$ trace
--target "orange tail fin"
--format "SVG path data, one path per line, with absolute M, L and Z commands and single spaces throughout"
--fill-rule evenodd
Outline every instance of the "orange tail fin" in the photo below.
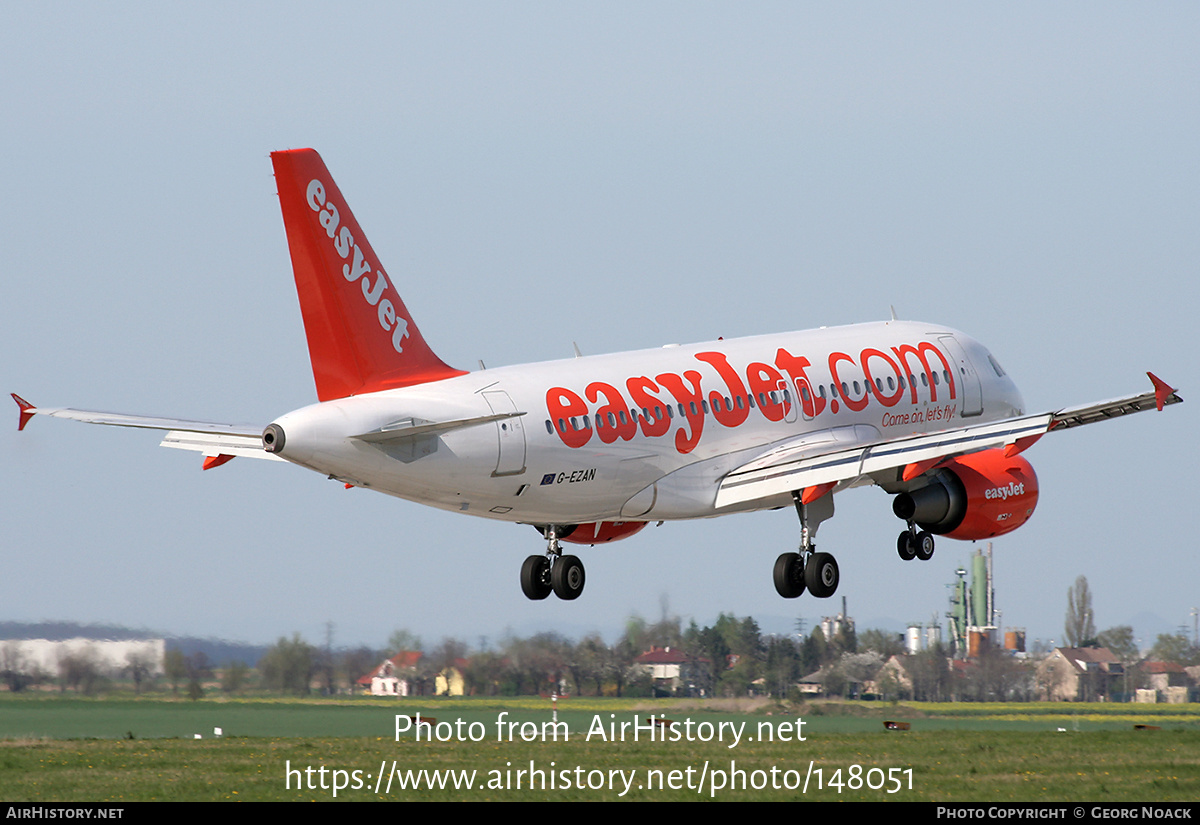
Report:
M 319 401 L 324 401 L 353 395 L 419 384 L 465 374 L 445 364 L 427 345 L 317 152 L 310 148 L 271 153 Z

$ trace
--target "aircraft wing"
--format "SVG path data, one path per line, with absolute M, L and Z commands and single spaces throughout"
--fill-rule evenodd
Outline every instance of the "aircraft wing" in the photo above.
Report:
M 803 499 L 810 502 L 838 484 L 893 470 L 898 472 L 897 481 L 915 478 L 948 458 L 987 449 L 1004 447 L 1007 455 L 1017 455 L 1049 431 L 1088 424 L 1181 402 L 1175 390 L 1148 372 L 1154 391 L 1051 412 L 926 434 L 919 434 L 881 441 L 858 438 L 854 427 L 839 428 L 821 433 L 809 433 L 786 442 L 728 473 L 720 483 L 715 506 L 720 507 L 801 491 Z M 873 428 L 862 428 L 873 434 Z
M 252 425 L 219 423 L 65 408 L 37 408 L 17 395 L 11 394 L 20 409 L 18 429 L 23 429 L 33 415 L 38 415 L 75 420 L 87 423 L 167 431 L 160 446 L 196 451 L 212 458 L 241 456 L 273 460 L 283 460 L 265 451 L 262 444 L 262 428 Z M 205 461 L 205 470 L 218 462 Z

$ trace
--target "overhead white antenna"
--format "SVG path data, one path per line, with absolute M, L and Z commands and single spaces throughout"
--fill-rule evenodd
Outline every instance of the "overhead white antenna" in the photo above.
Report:
M 579 347 L 577 343 L 573 341 L 574 353 L 576 358 L 580 358 L 583 357 Z

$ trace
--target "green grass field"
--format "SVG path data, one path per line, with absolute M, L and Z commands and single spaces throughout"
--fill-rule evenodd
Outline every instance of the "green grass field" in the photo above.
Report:
M 320 800 L 338 800 L 412 799 L 417 800 L 834 800 L 1192 802 L 1200 798 L 1200 709 L 1194 705 L 920 704 L 829 703 L 802 707 L 797 717 L 770 705 L 577 699 L 560 702 L 559 719 L 569 726 L 569 740 L 549 741 L 549 700 L 253 700 L 87 699 L 21 696 L 0 698 L 0 798 L 7 801 Z M 595 726 L 643 720 L 652 712 L 674 720 L 676 741 L 648 740 L 647 728 L 621 742 L 585 734 Z M 417 741 L 410 730 L 395 739 L 396 713 L 437 717 L 443 741 Z M 885 732 L 884 718 L 911 722 L 908 732 Z M 1159 730 L 1134 731 L 1134 724 L 1155 725 Z M 757 741 L 771 731 L 776 741 Z

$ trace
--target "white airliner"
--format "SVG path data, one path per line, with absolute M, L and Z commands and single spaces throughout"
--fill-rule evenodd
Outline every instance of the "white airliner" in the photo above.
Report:
M 840 578 L 834 556 L 814 550 L 817 527 L 834 513 L 834 494 L 847 488 L 874 484 L 894 496 L 893 511 L 906 524 L 896 543 L 901 559 L 931 558 L 935 534 L 972 541 L 1010 532 L 1029 520 L 1039 495 L 1035 473 L 1021 453 L 1045 433 L 1182 401 L 1175 390 L 1150 373 L 1150 392 L 1051 412 L 1028 415 L 1017 387 L 985 347 L 960 332 L 930 323 L 888 321 L 465 372 L 444 364 L 428 346 L 316 151 L 305 149 L 273 153 L 272 157 L 319 402 L 284 415 L 263 428 L 78 410 L 36 408 L 17 396 L 20 429 L 36 414 L 102 424 L 166 430 L 162 445 L 204 453 L 204 470 L 239 456 L 288 461 L 351 485 L 458 512 L 537 527 L 546 541 L 546 552 L 525 559 L 520 585 L 529 599 L 578 598 L 586 580 L 580 559 L 562 553 L 561 543 L 596 544 L 629 537 L 651 521 L 704 518 L 728 513 L 795 506 L 801 524 L 799 549 L 780 555 L 774 566 L 774 586 L 783 597 L 834 595 Z

